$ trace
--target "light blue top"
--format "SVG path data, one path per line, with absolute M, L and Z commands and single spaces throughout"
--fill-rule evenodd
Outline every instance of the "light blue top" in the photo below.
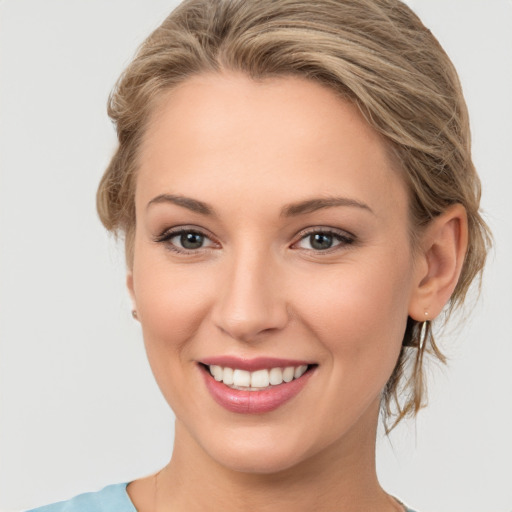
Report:
M 79 495 L 69 500 L 56 503 L 33 509 L 26 512 L 137 512 L 126 490 L 128 483 L 121 483 L 108 486 L 97 492 L 91 492 Z
M 27 511 L 28 512 L 137 512 L 127 493 L 126 488 L 128 483 L 109 485 L 100 491 L 82 494 L 70 500 L 56 503 Z M 406 512 L 415 512 L 410 509 L 406 509 Z

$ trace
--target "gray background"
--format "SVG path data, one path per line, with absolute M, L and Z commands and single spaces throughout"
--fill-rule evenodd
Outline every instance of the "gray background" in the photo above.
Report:
M 112 85 L 138 45 L 177 3 L 169 0 L 3 0 L 0 7 L 0 511 L 30 507 L 147 474 L 165 464 L 172 450 L 173 418 L 156 387 L 145 359 L 138 323 L 130 318 L 130 305 L 124 287 L 124 264 L 122 252 L 103 230 L 95 214 L 94 198 L 96 186 L 115 144 L 114 132 L 105 112 L 106 99 Z M 378 459 L 380 478 L 386 489 L 422 512 L 512 512 L 512 209 L 511 205 L 512 85 L 512 3 L 508 0 L 410 0 L 411 4 L 440 40 L 459 70 L 472 117 L 475 160 L 484 184 L 483 209 L 496 237 L 496 249 L 490 260 L 480 302 L 468 311 L 468 320 L 445 337 L 442 345 L 451 358 L 449 369 L 431 369 L 431 406 L 379 444 Z

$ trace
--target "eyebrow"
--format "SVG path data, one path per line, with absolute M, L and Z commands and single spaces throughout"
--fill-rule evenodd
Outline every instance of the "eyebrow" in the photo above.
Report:
M 366 204 L 360 201 L 354 199 L 342 197 L 333 197 L 329 198 L 315 198 L 302 201 L 284 206 L 280 215 L 283 217 L 291 217 L 313 212 L 321 209 L 341 206 L 361 208 L 370 212 L 374 213 L 372 209 Z M 188 209 L 194 212 L 204 215 L 214 215 L 214 208 L 207 203 L 191 198 L 185 196 L 169 194 L 161 194 L 149 201 L 147 208 L 154 204 L 171 203 Z
M 186 208 L 194 212 L 204 215 L 213 215 L 213 208 L 206 203 L 198 200 L 183 196 L 179 195 L 165 194 L 161 194 L 149 201 L 146 208 L 149 208 L 152 204 L 170 203 Z
M 282 209 L 281 216 L 290 217 L 313 212 L 321 209 L 341 206 L 361 208 L 368 211 L 373 214 L 374 214 L 373 210 L 366 204 L 360 201 L 354 199 L 343 197 L 332 197 L 330 198 L 315 198 L 306 200 L 288 205 Z

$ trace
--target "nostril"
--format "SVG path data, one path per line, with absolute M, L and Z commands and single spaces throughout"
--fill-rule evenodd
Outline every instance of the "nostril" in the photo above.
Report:
M 226 320 L 222 322 L 217 322 L 217 325 L 221 332 L 231 338 L 247 343 L 258 342 L 263 337 L 279 330 L 282 326 L 277 324 L 271 325 L 267 317 L 260 319 L 255 318 L 249 319 L 236 319 Z

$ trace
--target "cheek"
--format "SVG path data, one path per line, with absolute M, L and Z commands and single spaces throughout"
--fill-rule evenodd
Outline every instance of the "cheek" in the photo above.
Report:
M 191 272 L 191 265 L 186 263 L 181 264 L 171 263 L 164 250 L 157 250 L 152 246 L 147 246 L 143 241 L 136 245 L 136 257 L 133 270 L 134 289 L 138 312 L 143 324 L 156 340 L 165 340 L 167 345 L 174 339 L 179 340 L 192 336 L 198 325 L 197 320 L 202 317 L 207 307 L 210 273 L 198 268 Z
M 197 324 L 195 320 L 200 313 L 201 307 L 201 289 L 198 284 L 187 280 L 184 284 L 178 273 L 174 272 L 171 276 L 152 267 L 153 272 L 142 272 L 137 275 L 139 286 L 137 290 L 137 302 L 142 322 L 145 329 L 155 343 L 164 343 L 169 349 L 173 348 L 172 339 L 178 340 L 191 337 Z
M 392 271 L 392 264 L 387 270 L 362 266 L 360 272 L 355 265 L 338 271 L 328 280 L 316 279 L 303 299 L 301 306 L 303 317 L 308 319 L 308 327 L 323 348 L 324 358 L 323 362 L 329 376 L 324 383 L 324 394 L 317 402 L 317 409 L 329 417 L 333 432 L 349 427 L 352 421 L 380 400 L 381 394 L 395 367 L 400 351 L 407 318 L 407 296 L 404 290 L 405 272 Z
M 354 376 L 373 375 L 385 384 L 394 367 L 399 354 L 407 320 L 409 283 L 411 274 L 408 255 L 389 255 L 388 259 L 381 257 L 378 264 L 367 264 L 363 261 L 340 266 L 335 270 L 316 275 L 314 279 L 309 279 L 308 293 L 302 295 L 300 306 L 302 318 L 307 319 L 309 329 L 314 332 L 332 359 L 334 370 L 342 372 L 345 377 L 349 374 Z
M 160 388 L 169 401 L 168 391 L 183 379 L 187 366 L 192 364 L 197 330 L 201 327 L 203 320 L 209 309 L 209 295 L 206 291 L 211 288 L 209 272 L 191 272 L 188 265 L 170 265 L 165 257 L 156 257 L 149 251 L 138 250 L 133 270 L 134 288 L 137 309 L 142 326 L 144 341 L 149 362 Z

